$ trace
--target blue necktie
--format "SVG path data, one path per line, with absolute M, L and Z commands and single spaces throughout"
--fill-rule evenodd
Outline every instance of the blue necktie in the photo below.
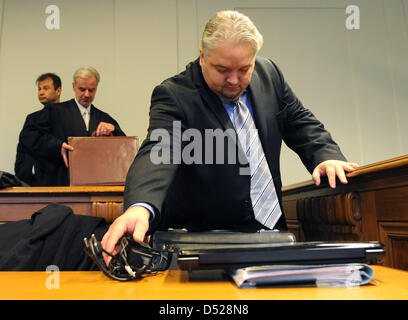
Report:
M 250 195 L 256 220 L 270 229 L 274 227 L 282 213 L 279 203 L 273 180 L 266 160 L 256 127 L 248 108 L 242 101 L 238 100 L 234 112 L 234 125 L 241 145 L 248 160 L 251 177 L 251 188 Z

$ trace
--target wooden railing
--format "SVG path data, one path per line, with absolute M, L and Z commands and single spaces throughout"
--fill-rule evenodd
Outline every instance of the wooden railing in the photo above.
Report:
M 103 217 L 108 222 L 110 222 L 123 213 L 123 196 L 124 186 L 94 186 L 90 187 L 74 186 L 70 187 L 13 187 L 0 190 L 0 222 L 7 222 L 30 218 L 35 211 L 51 203 L 58 203 L 66 205 L 72 208 L 75 214 L 79 214 Z
M 288 222 L 289 229 L 296 234 L 298 241 L 333 240 L 372 241 L 380 241 L 385 245 L 386 254 L 382 263 L 389 266 L 408 270 L 408 155 L 364 166 L 351 173 L 347 174 L 348 183 L 343 185 L 338 181 L 336 189 L 331 189 L 326 182 L 317 188 L 311 180 L 283 188 L 283 206 Z

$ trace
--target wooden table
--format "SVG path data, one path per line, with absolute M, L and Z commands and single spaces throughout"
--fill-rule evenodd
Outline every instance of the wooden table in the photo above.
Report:
M 186 271 L 174 270 L 162 272 L 154 276 L 150 276 L 138 281 L 120 282 L 109 279 L 101 272 L 59 272 L 54 273 L 38 272 L 0 272 L 0 300 L 106 300 L 235 300 L 390 300 L 408 300 L 408 272 L 381 266 L 373 266 L 375 279 L 378 283 L 359 287 L 343 288 L 274 288 L 252 289 L 239 289 L 230 281 L 191 281 Z

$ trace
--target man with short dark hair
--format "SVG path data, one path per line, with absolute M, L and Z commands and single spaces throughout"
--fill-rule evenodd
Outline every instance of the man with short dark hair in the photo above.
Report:
M 53 73 L 46 73 L 41 75 L 37 78 L 36 83 L 38 87 L 38 98 L 40 102 L 44 105 L 48 104 L 59 103 L 60 101 L 60 97 L 62 89 L 62 85 L 60 77 Z
M 38 164 L 28 150 L 28 149 L 23 146 L 21 139 L 21 132 L 20 134 L 17 149 L 16 159 L 14 168 L 16 176 L 23 181 L 32 186 L 38 186 L 41 182 L 41 172 Z M 36 83 L 38 90 L 38 100 L 44 105 L 58 103 L 60 102 L 60 97 L 62 90 L 62 85 L 60 77 L 54 73 L 43 73 L 36 79 Z M 23 126 L 22 132 L 29 126 L 30 126 L 35 122 L 41 112 L 39 110 L 28 115 Z

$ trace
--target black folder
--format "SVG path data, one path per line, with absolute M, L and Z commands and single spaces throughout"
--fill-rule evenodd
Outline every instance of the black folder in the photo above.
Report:
M 253 244 L 239 244 L 211 247 L 210 245 L 206 247 L 188 248 L 180 248 L 177 253 L 177 263 L 179 269 L 191 271 L 196 270 L 221 269 L 234 269 L 248 266 L 267 265 L 309 265 L 332 264 L 357 263 L 365 263 L 376 264 L 379 259 L 384 255 L 384 250 L 383 245 L 379 242 L 289 242 L 287 243 Z

